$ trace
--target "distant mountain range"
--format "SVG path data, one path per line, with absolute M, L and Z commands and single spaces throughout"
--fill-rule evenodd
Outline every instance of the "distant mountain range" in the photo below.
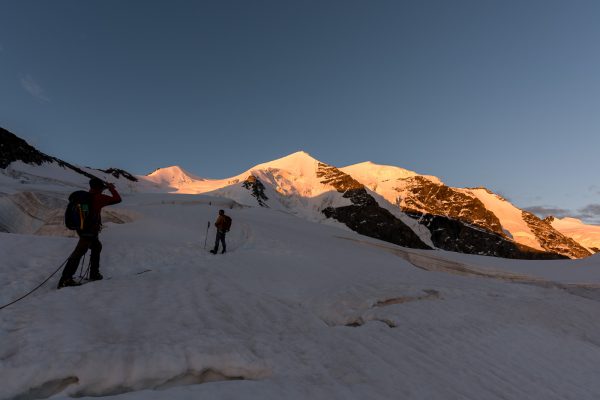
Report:
M 103 170 L 78 166 L 40 152 L 12 133 L 0 127 L 0 230 L 11 232 L 20 203 L 23 199 L 22 193 L 40 189 L 68 191 L 74 187 L 85 187 L 90 176 L 113 180 L 122 192 L 165 192 L 212 195 L 227 198 L 245 206 L 267 207 L 295 214 L 302 218 L 324 223 L 340 224 L 361 234 L 412 248 L 435 248 L 465 253 L 524 259 L 582 258 L 600 251 L 600 227 L 586 224 L 571 218 L 540 218 L 516 207 L 504 198 L 484 188 L 454 188 L 446 185 L 437 177 L 419 174 L 402 168 L 365 162 L 341 168 L 326 164 L 301 151 L 273 161 L 257 165 L 234 177 L 216 180 L 196 176 L 176 166 L 158 169 L 146 176 L 135 176 L 119 168 Z

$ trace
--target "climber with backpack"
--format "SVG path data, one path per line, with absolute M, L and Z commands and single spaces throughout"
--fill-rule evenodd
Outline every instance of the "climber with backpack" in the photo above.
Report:
M 58 285 L 58 289 L 69 286 L 77 286 L 81 285 L 74 280 L 73 276 L 77 270 L 80 260 L 89 249 L 91 248 L 89 281 L 100 280 L 104 277 L 100 273 L 99 268 L 100 254 L 102 247 L 98 237 L 102 226 L 101 221 L 101 209 L 106 206 L 113 205 L 121 202 L 121 197 L 115 188 L 114 184 L 104 182 L 97 177 L 89 180 L 90 192 L 80 191 L 73 192 L 69 197 L 69 204 L 65 213 L 65 223 L 68 229 L 76 230 L 79 237 L 79 241 L 75 249 L 70 256 L 64 269 Z M 111 196 L 101 193 L 106 189 L 110 190 Z
M 224 210 L 219 210 L 219 215 L 215 223 L 215 226 L 217 229 L 215 244 L 214 249 L 209 252 L 213 254 L 217 254 L 219 246 L 219 242 L 223 243 L 222 244 L 222 254 L 226 252 L 226 248 L 225 237 L 226 233 L 230 230 L 232 221 L 230 217 L 225 214 Z

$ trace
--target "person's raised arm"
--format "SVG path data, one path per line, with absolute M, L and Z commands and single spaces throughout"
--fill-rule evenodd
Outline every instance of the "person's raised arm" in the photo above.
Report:
M 106 195 L 102 195 L 101 198 L 101 207 L 120 203 L 122 201 L 121 197 L 117 191 L 114 184 L 110 183 L 106 183 L 106 188 L 110 191 L 111 195 L 111 196 Z

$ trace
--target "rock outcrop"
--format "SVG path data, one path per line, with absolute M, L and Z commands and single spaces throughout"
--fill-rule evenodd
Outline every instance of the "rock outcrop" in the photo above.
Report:
M 259 206 L 268 208 L 268 204 L 266 202 L 268 198 L 265 193 L 265 187 L 263 183 L 257 178 L 253 175 L 251 175 L 241 184 L 244 188 L 250 191 L 252 196 L 255 197 Z
M 483 228 L 488 231 L 504 235 L 501 223 L 497 216 L 485 207 L 485 206 L 480 200 L 445 185 L 431 181 L 421 176 L 416 176 L 404 180 L 403 188 L 398 190 L 403 199 L 402 208 L 405 212 L 411 213 L 428 214 L 439 216 L 445 216 L 452 219 L 461 221 L 467 224 L 477 226 Z
M 589 256 L 593 254 L 574 240 L 562 234 L 553 228 L 551 224 L 552 220 L 548 219 L 543 220 L 531 213 L 526 211 L 522 212 L 523 218 L 539 240 L 541 247 L 550 252 L 557 253 L 565 255 L 571 258 L 581 258 Z
M 439 215 L 425 214 L 412 214 L 416 219 L 430 230 L 432 241 L 436 247 L 445 250 L 465 253 L 516 259 L 546 260 L 551 259 L 563 259 L 569 257 L 552 251 L 544 252 L 516 243 L 503 235 L 470 225 L 462 221 Z
M 379 206 L 376 200 L 369 194 L 364 186 L 350 176 L 336 168 L 319 162 L 317 174 L 323 184 L 330 185 L 345 197 L 351 201 L 352 205 L 339 207 L 328 207 L 322 211 L 327 217 L 335 219 L 343 223 L 351 229 L 361 234 L 407 247 L 423 249 L 431 249 L 416 234 L 413 230 L 387 210 Z
M 63 168 L 67 168 L 90 179 L 96 176 L 76 166 L 57 158 L 45 154 L 39 151 L 25 141 L 9 131 L 0 127 L 0 169 L 5 169 L 13 162 L 20 161 L 27 164 L 40 166 L 44 163 L 56 163 Z M 117 178 L 121 176 L 131 181 L 138 181 L 133 175 L 121 169 L 113 168 L 106 170 L 98 170 L 112 175 Z

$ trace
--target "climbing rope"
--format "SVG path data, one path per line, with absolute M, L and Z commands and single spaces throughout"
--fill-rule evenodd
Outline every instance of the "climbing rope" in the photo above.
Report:
M 29 292 L 21 297 L 9 303 L 2 306 L 0 306 L 0 310 L 1 310 L 11 305 L 16 303 L 25 298 L 37 290 L 42 286 L 56 274 L 68 261 L 69 259 L 68 257 L 52 274 L 41 283 Z
M 85 257 L 86 256 L 84 253 L 80 267 L 79 279 L 78 283 L 81 283 L 89 278 L 89 273 L 91 265 L 91 258 L 90 256 L 89 261 L 87 267 L 87 268 L 84 273 Z

